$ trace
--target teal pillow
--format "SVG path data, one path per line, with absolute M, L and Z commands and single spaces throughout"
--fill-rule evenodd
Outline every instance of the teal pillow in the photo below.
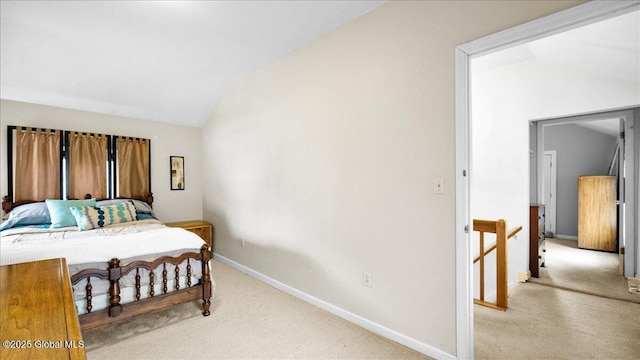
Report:
M 69 208 L 75 219 L 80 231 L 88 230 L 96 228 L 103 227 L 113 224 L 123 223 L 137 220 L 136 210 L 132 202 L 124 202 L 124 203 L 102 206 L 72 206 Z
M 96 206 L 96 199 L 80 200 L 65 200 L 45 199 L 51 220 L 51 228 L 57 228 L 75 226 L 77 225 L 76 220 L 68 207 L 75 206 Z

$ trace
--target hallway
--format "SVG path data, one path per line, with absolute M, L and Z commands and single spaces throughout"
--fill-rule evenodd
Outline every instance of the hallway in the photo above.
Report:
M 545 257 L 545 267 L 540 268 L 540 278 L 530 278 L 530 282 L 606 297 L 640 303 L 640 296 L 629 293 L 627 279 L 619 273 L 619 255 L 615 253 L 581 249 L 577 247 L 577 241 L 553 238 L 546 238 L 545 243 L 546 248 Z

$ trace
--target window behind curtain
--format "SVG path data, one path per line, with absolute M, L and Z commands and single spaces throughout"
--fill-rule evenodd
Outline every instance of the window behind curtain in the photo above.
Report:
M 75 132 L 69 132 L 68 138 L 67 149 L 69 156 L 68 162 L 69 170 L 69 177 L 68 198 L 73 199 L 83 199 L 87 193 L 97 199 L 106 199 L 108 196 L 107 178 L 108 150 L 108 140 L 106 135 Z
M 88 194 L 97 199 L 118 198 L 133 198 L 146 201 L 152 201 L 150 171 L 150 139 L 144 139 L 110 135 L 83 133 L 75 131 L 67 131 L 29 128 L 7 125 L 8 197 L 15 203 L 23 203 L 41 201 L 46 199 L 83 198 Z
M 48 198 L 61 199 L 61 132 L 57 130 L 48 130 L 17 127 L 16 132 L 16 138 L 15 153 L 16 159 L 14 197 L 15 202 L 43 201 Z
M 127 137 L 118 137 L 116 142 L 117 162 L 116 166 L 117 180 L 117 197 L 126 198 L 134 198 L 145 199 L 150 192 L 150 140 Z

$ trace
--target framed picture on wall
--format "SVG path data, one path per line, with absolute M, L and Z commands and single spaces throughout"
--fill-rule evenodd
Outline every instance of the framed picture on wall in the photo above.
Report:
M 171 182 L 171 190 L 185 190 L 184 175 L 184 157 L 180 156 L 170 156 L 170 166 L 171 172 L 170 170 Z

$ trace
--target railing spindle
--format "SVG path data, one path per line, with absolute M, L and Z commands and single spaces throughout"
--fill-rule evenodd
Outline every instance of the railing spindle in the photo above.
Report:
M 508 279 L 507 240 L 515 235 L 523 228 L 521 226 L 507 234 L 506 229 L 506 221 L 502 219 L 495 221 L 473 219 L 473 230 L 479 232 L 480 247 L 479 251 L 480 255 L 474 259 L 474 263 L 479 261 L 480 283 L 480 299 L 474 299 L 476 303 L 485 306 L 504 311 L 508 308 Z M 484 294 L 485 256 L 496 249 L 496 303 L 490 303 L 484 300 Z M 496 243 L 487 250 L 484 248 L 485 238 L 485 233 L 495 234 L 496 238 Z

